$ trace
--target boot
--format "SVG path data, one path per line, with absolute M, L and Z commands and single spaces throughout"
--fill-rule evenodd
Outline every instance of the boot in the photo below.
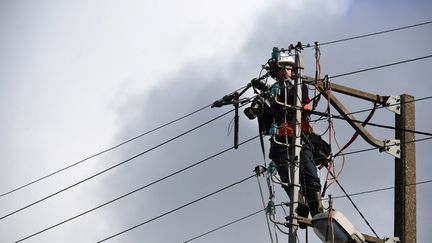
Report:
M 322 203 L 320 192 L 309 192 L 307 196 L 307 201 L 310 213 L 313 218 L 317 213 L 322 213 L 324 210 Z
M 305 201 L 305 199 L 302 193 L 300 191 L 298 199 L 298 205 L 296 211 L 298 215 L 302 217 L 307 218 L 309 214 L 309 210 L 307 205 Z

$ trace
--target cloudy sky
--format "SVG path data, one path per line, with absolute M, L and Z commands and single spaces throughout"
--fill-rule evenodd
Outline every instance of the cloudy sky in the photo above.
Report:
M 259 74 L 261 65 L 267 61 L 274 46 L 285 47 L 299 41 L 303 43 L 325 42 L 424 22 L 432 20 L 431 1 L 315 0 L 199 1 L 195 0 L 177 1 L 6 1 L 0 2 L 0 106 L 1 110 L 0 137 L 0 195 L 5 193 L 207 105 L 226 94 L 243 86 Z M 230 113 L 205 126 L 39 203 L 0 220 L 0 242 L 13 242 L 91 209 L 231 147 L 234 139 L 228 128 L 234 114 Z M 251 175 L 255 166 L 264 163 L 257 139 L 169 178 L 29 239 L 25 242 L 95 242 L 142 223 Z M 113 238 L 107 242 L 182 242 L 261 209 L 262 203 L 256 178 L 252 178 L 240 184 Z M 148 150 L 231 109 L 224 107 L 203 110 L 192 116 L 12 193 L 0 197 L 0 217 L 10 213 Z M 322 74 L 335 75 L 432 54 L 432 24 L 395 32 L 323 46 L 321 60 Z M 432 59 L 418 61 L 334 79 L 333 82 L 381 95 L 411 94 L 416 98 L 429 97 L 432 91 L 429 73 Z M 375 150 L 346 156 L 339 180 L 347 192 L 353 193 L 394 186 L 394 157 Z M 380 237 L 393 236 L 393 190 L 353 196 L 355 203 Z M 259 214 L 194 241 L 196 242 L 270 242 L 264 214 Z M 428 224 L 432 219 L 429 206 L 432 198 L 432 184 L 417 185 L 417 242 L 428 242 L 432 235 Z M 430 140 L 416 143 L 417 182 L 431 180 L 428 150 L 431 146 Z M 358 230 L 369 235 L 373 233 L 346 198 L 334 200 L 333 206 L 348 217 Z M 416 102 L 416 130 L 431 133 L 430 99 Z M 257 124 L 240 115 L 240 141 L 257 136 Z M 336 139 L 342 147 L 352 135 L 354 131 L 345 122 L 335 120 Z M 372 103 L 336 94 L 350 111 L 372 108 Z M 394 126 L 394 113 L 380 108 L 371 122 Z M 315 73 L 313 48 L 304 49 L 305 73 L 311 76 Z M 394 130 L 370 127 L 371 134 L 381 140 L 394 138 Z M 358 138 L 346 152 L 369 148 L 369 144 Z M 335 196 L 344 195 L 337 185 L 332 185 L 327 192 Z M 288 201 L 284 192 L 277 187 L 276 202 Z M 315 130 L 323 132 L 328 124 L 324 121 L 314 124 Z M 310 229 L 309 242 L 320 242 Z M 287 242 L 287 236 L 278 231 L 279 242 Z M 282 220 L 285 213 L 279 208 L 276 215 Z M 342 158 L 336 161 L 337 170 L 342 168 Z M 338 150 L 332 134 L 333 152 Z M 298 232 L 301 240 L 306 237 L 303 230 Z M 325 109 L 325 102 L 321 100 L 319 110 Z M 361 113 L 356 117 L 363 120 L 367 114 Z M 322 170 L 321 177 L 325 181 L 326 172 Z

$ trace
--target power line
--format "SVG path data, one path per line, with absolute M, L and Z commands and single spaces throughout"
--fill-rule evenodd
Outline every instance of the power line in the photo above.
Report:
M 365 191 L 356 193 L 349 194 L 349 196 L 355 196 L 367 194 L 372 193 L 380 192 L 394 189 L 398 187 L 402 187 L 404 186 L 406 187 L 411 186 L 415 186 L 423 184 L 431 183 L 432 182 L 432 178 L 431 180 L 420 181 L 420 182 L 408 184 L 395 186 L 382 188 Z M 332 195 L 332 199 L 337 199 L 347 197 L 345 196 L 337 196 L 333 197 Z M 328 200 L 328 198 L 324 199 L 322 200 Z
M 259 213 L 265 211 L 262 209 L 255 212 L 238 219 L 237 219 L 226 224 L 209 231 L 200 235 L 194 237 L 183 242 L 185 243 L 190 242 L 197 239 L 207 235 L 224 228 L 236 223 L 242 221 Z
M 175 119 L 168 122 L 136 136 L 118 144 L 114 146 L 108 148 L 100 152 L 96 153 L 74 163 L 53 172 L 34 180 L 27 183 L 21 186 L 16 187 L 16 188 L 1 194 L 0 193 L 0 198 L 7 195 L 29 186 L 43 180 L 55 175 L 61 172 L 71 168 L 91 159 L 122 146 L 135 140 L 142 137 L 154 132 L 174 123 L 184 119 L 197 113 L 211 106 L 213 104 L 210 104 L 188 113 L 187 114 Z M 233 93 L 245 88 L 247 86 L 244 86 L 238 89 L 231 93 Z
M 134 190 L 100 205 L 79 214 L 65 220 L 56 224 L 39 231 L 19 240 L 18 242 L 28 239 L 66 223 L 84 215 L 112 203 L 139 191 L 173 176 L 191 168 L 204 162 L 210 159 L 218 156 L 228 151 L 233 149 L 235 147 L 230 147 L 218 153 L 204 159 L 182 169 L 172 173 L 166 176 L 154 181 Z M 377 148 L 370 148 L 372 149 L 367 149 L 350 152 L 343 154 L 337 155 L 339 156 L 346 155 L 374 150 Z M 257 138 L 259 136 L 255 136 L 239 144 L 239 146 L 251 141 Z M 432 137 L 428 138 L 420 139 L 405 143 L 417 142 L 432 139 Z M 336 198 L 341 198 L 339 197 L 333 197 Z M 315 158 L 318 159 L 320 158 Z
M 326 112 L 309 111 L 311 114 L 323 116 L 330 117 L 342 120 L 350 121 L 358 123 L 362 123 L 366 125 L 372 126 L 389 129 L 396 130 L 404 131 L 405 132 L 409 132 L 422 135 L 431 136 L 432 136 L 432 133 L 419 131 L 413 130 L 412 129 L 400 128 L 393 126 L 384 125 L 375 123 L 362 121 L 354 119 L 345 118 L 339 115 L 336 115 L 325 113 Z
M 166 213 L 149 220 L 140 224 L 134 226 L 116 234 L 108 237 L 98 242 L 102 242 L 117 236 L 131 230 L 141 226 L 159 218 L 173 212 L 178 210 L 191 204 L 191 203 L 182 206 L 176 209 L 170 211 Z M 416 142 L 432 139 L 432 137 L 429 138 L 421 139 L 420 139 L 408 142 L 405 143 L 408 143 Z M 428 181 L 416 183 L 416 185 L 418 184 L 422 184 L 432 182 L 432 180 Z M 210 194 L 200 199 L 198 199 L 198 201 L 205 198 L 206 197 L 210 196 Z M 247 180 L 254 176 L 252 176 L 248 177 L 242 181 Z M 348 197 L 350 196 L 346 193 L 345 192 L 346 196 L 344 197 Z M 374 230 L 372 228 L 372 231 L 376 234 Z M 240 219 L 235 222 L 241 221 L 241 219 Z M 202 235 L 205 235 L 210 233 L 206 233 Z M 212 232 L 216 231 L 217 230 L 212 230 Z M 370 192 L 373 192 L 377 190 L 374 190 Z M 243 218 L 247 218 L 249 216 L 247 216 Z M 193 203 L 197 201 L 196 199 Z M 237 184 L 239 183 L 235 183 L 233 184 Z M 361 194 L 365 194 L 367 193 L 363 193 Z M 339 198 L 341 197 L 337 197 L 335 198 Z M 229 225 L 232 224 L 231 222 Z M 224 228 L 222 227 L 221 227 L 219 228 Z M 258 213 L 257 211 L 256 214 Z
M 197 239 L 207 235 L 211 233 L 213 233 L 219 230 L 229 226 L 235 223 L 237 223 L 255 215 L 265 210 L 266 209 L 260 209 L 260 210 L 230 222 L 222 226 L 220 226 L 207 232 L 194 237 L 186 241 L 183 242 L 185 243 L 190 242 Z M 362 195 L 390 190 L 397 188 L 395 187 L 400 187 L 404 186 L 408 187 L 409 186 L 415 186 L 423 184 L 432 183 L 432 179 L 430 180 L 420 181 L 420 182 L 409 184 L 383 188 L 354 193 L 349 194 L 349 196 L 355 196 Z M 332 199 L 336 199 L 345 198 L 348 196 L 344 195 L 342 196 L 332 196 Z M 321 200 L 327 200 L 330 198 L 324 198 Z
M 127 141 L 89 157 L 74 164 L 70 166 L 64 168 L 46 176 L 11 191 L 0 195 L 0 197 L 8 194 L 32 184 L 43 179 L 58 173 L 62 171 L 85 161 L 96 156 L 113 149 L 147 134 L 154 131 L 159 129 L 174 122 L 182 119 L 199 111 L 208 107 L 206 106 L 184 116 L 165 124 L 146 133 L 140 135 Z M 0 218 L 0 220 L 33 205 L 38 203 L 79 184 L 105 172 L 109 170 L 133 159 L 160 146 L 181 136 L 191 131 L 186 132 L 186 133 L 176 137 L 170 140 L 142 153 L 105 170 L 67 188 L 53 194 L 47 197 L 9 214 Z M 380 68 L 404 63 L 413 61 L 432 57 L 432 55 L 417 58 L 403 61 L 370 68 L 352 72 L 333 76 L 330 78 L 334 78 L 349 75 L 356 73 L 368 71 Z M 369 123 L 373 125 L 382 127 L 396 129 L 393 127 L 385 126 L 383 125 Z M 423 132 L 413 131 L 410 132 L 415 132 L 420 134 L 427 135 L 431 136 L 432 134 Z M 226 115 L 226 113 L 222 115 Z M 191 130 L 195 130 L 196 128 Z
M 186 167 L 163 177 L 145 185 L 138 188 L 109 201 L 92 208 L 86 211 L 76 215 L 72 217 L 62 221 L 56 224 L 43 229 L 26 237 L 21 240 L 24 240 L 30 238 L 47 231 L 80 217 L 105 206 L 119 200 L 144 189 L 155 184 L 167 179 L 171 177 L 194 167 L 231 150 L 235 148 L 233 147 L 228 148 L 208 157 Z M 240 146 L 253 140 L 259 136 L 255 136 L 238 144 Z
M 110 239 L 122 234 L 151 222 L 155 220 L 165 216 L 181 209 L 197 202 L 204 199 L 216 194 L 222 191 L 248 180 L 257 175 L 251 175 L 239 181 L 235 182 L 216 191 L 208 194 L 204 196 L 190 202 L 174 209 L 164 213 L 160 215 L 131 227 L 120 232 L 105 238 L 99 241 L 98 242 L 98 243 L 103 242 Z
M 201 111 L 209 107 L 211 105 L 207 105 L 176 119 L 150 130 L 137 136 L 127 140 L 117 145 L 111 147 L 100 152 L 87 157 L 75 163 L 53 172 L 45 176 L 39 178 L 28 183 L 11 190 L 7 192 L 0 194 L 0 198 L 7 195 L 24 188 L 36 183 L 68 169 L 80 164 L 88 160 L 103 154 L 119 147 L 151 133 L 171 124 L 181 120 Z M 340 77 L 373 70 L 395 65 L 397 65 L 409 62 L 415 61 L 432 57 L 432 55 L 427 55 L 429 56 L 425 56 L 407 60 L 397 62 L 373 67 L 355 71 L 337 75 L 335 75 L 328 78 L 336 78 Z
M 121 162 L 114 165 L 95 174 L 69 186 L 62 189 L 45 197 L 27 205 L 10 213 L 0 217 L 0 221 L 1 220 L 21 211 L 25 209 L 35 205 L 52 197 L 74 187 L 96 177 L 100 175 L 117 167 L 126 163 L 147 153 L 168 143 L 204 126 L 230 113 L 234 110 L 233 109 L 226 112 L 216 117 L 197 126 L 176 136 L 161 143 L 153 147 L 135 155 Z
M 336 177 L 331 171 L 330 169 L 326 167 L 328 171 L 332 176 L 334 180 L 346 196 L 356 210 L 360 215 L 365 222 L 369 227 L 373 233 L 374 233 L 377 238 L 380 238 L 374 229 L 368 221 L 360 210 L 351 198 L 349 194 L 348 194 L 344 188 L 339 182 Z
M 412 25 L 401 27 L 396 28 L 382 31 L 372 33 L 345 38 L 337 40 L 320 43 L 319 46 L 322 46 L 336 43 L 343 42 L 356 39 L 363 38 L 386 33 L 398 31 L 402 30 L 416 27 L 424 25 L 427 25 L 432 23 L 432 21 L 429 21 L 425 22 Z
M 76 162 L 60 169 L 39 178 L 29 182 L 23 185 L 11 190 L 4 193 L 0 194 L 0 198 L 7 195 L 29 186 L 43 180 L 48 178 L 61 172 L 71 168 L 93 158 L 108 152 L 142 137 L 156 131 L 169 125 L 179 121 L 199 112 L 211 106 L 209 105 L 203 107 L 189 113 L 185 115 L 168 122 L 136 136 L 118 144 L 114 146 L 108 148 L 100 152 L 96 153 Z
M 374 147 L 372 148 L 364 149 L 350 152 L 342 153 L 341 153 L 337 156 L 342 156 L 354 154 L 366 152 L 379 149 L 379 148 Z M 404 144 L 414 143 L 415 142 L 419 142 L 423 141 L 430 140 L 432 139 L 432 137 L 428 137 L 426 138 L 418 139 L 411 141 L 405 142 Z M 388 145 L 391 146 L 396 146 L 396 144 L 392 145 Z
M 426 96 L 428 97 L 417 98 L 419 99 L 410 100 L 405 102 L 401 102 L 396 104 L 394 104 L 387 106 L 382 106 L 374 108 L 365 109 L 349 113 L 346 114 L 348 115 L 352 115 L 365 112 L 371 111 L 374 109 L 380 109 L 388 107 L 393 106 L 404 104 L 408 104 L 408 103 L 421 101 L 425 100 L 432 99 L 432 96 Z M 323 120 L 325 120 L 328 118 L 319 118 L 317 119 L 312 120 L 309 122 L 315 122 Z M 304 111 L 312 113 L 317 113 L 316 111 L 312 112 L 308 111 L 309 110 L 304 110 Z M 319 114 L 321 115 L 319 116 L 325 116 L 323 115 Z M 334 116 L 336 115 L 331 115 Z
M 187 114 L 164 124 L 136 136 L 118 144 L 101 151 L 60 169 L 39 178 L 29 182 L 21 186 L 16 187 L 16 188 L 1 194 L 0 193 L 0 198 L 7 195 L 29 186 L 59 173 L 73 167 L 78 165 L 86 161 L 110 151 L 144 136 L 160 129 L 174 123 L 179 121 L 203 110 L 211 106 L 210 104 L 205 106 Z M 362 38 L 385 33 L 407 29 L 424 25 L 431 24 L 432 21 L 428 21 L 422 23 L 406 26 L 388 30 L 367 34 L 333 41 L 325 42 L 318 45 L 321 46 L 341 42 L 355 39 Z M 331 78 L 335 78 L 352 74 L 371 70 L 393 65 L 400 64 L 399 62 L 395 64 L 389 64 L 378 67 L 348 73 L 339 75 L 332 76 Z M 427 56 L 418 59 L 414 59 L 405 61 L 406 62 L 413 61 L 421 59 L 431 57 Z
M 391 66 L 397 65 L 414 61 L 430 58 L 432 57 L 432 53 L 431 55 L 424 56 L 406 60 L 401 61 L 383 65 L 372 67 L 360 70 L 349 72 L 337 75 L 331 76 L 328 78 L 331 79 L 346 76 L 359 73 L 373 70 Z

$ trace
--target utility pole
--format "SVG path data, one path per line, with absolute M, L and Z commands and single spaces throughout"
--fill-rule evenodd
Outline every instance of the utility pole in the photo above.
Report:
M 300 174 L 300 167 L 301 147 L 302 149 L 301 140 L 301 111 L 302 105 L 301 101 L 302 93 L 302 74 L 303 65 L 301 53 L 301 45 L 298 45 L 295 50 L 295 58 L 296 78 L 294 84 L 296 96 L 294 104 L 295 108 L 293 125 L 295 123 L 294 130 L 294 134 L 292 143 L 293 147 L 290 166 L 288 166 L 291 180 L 291 188 L 290 192 L 291 196 L 290 212 L 289 233 L 289 243 L 297 243 L 298 217 L 297 210 L 299 198 L 300 180 L 299 178 Z M 287 93 L 285 90 L 285 96 Z
M 416 183 L 416 168 L 415 145 L 415 134 L 411 132 L 408 132 L 404 129 L 415 130 L 415 108 L 414 97 L 406 94 L 400 95 L 400 114 L 396 114 L 395 117 L 396 128 L 398 128 L 395 133 L 396 139 L 400 139 L 400 158 L 395 158 L 395 190 L 394 221 L 394 236 L 399 237 L 400 241 L 404 243 L 416 243 L 416 186 L 408 186 Z

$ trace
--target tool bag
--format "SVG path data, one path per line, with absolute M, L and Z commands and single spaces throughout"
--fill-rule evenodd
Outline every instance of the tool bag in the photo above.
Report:
M 331 150 L 331 146 L 318 135 L 314 133 L 310 133 L 312 134 L 307 135 L 307 139 L 312 147 L 313 157 L 314 155 L 314 161 L 316 165 L 317 166 L 324 165 L 322 166 L 327 166 L 327 164 L 330 160 Z

